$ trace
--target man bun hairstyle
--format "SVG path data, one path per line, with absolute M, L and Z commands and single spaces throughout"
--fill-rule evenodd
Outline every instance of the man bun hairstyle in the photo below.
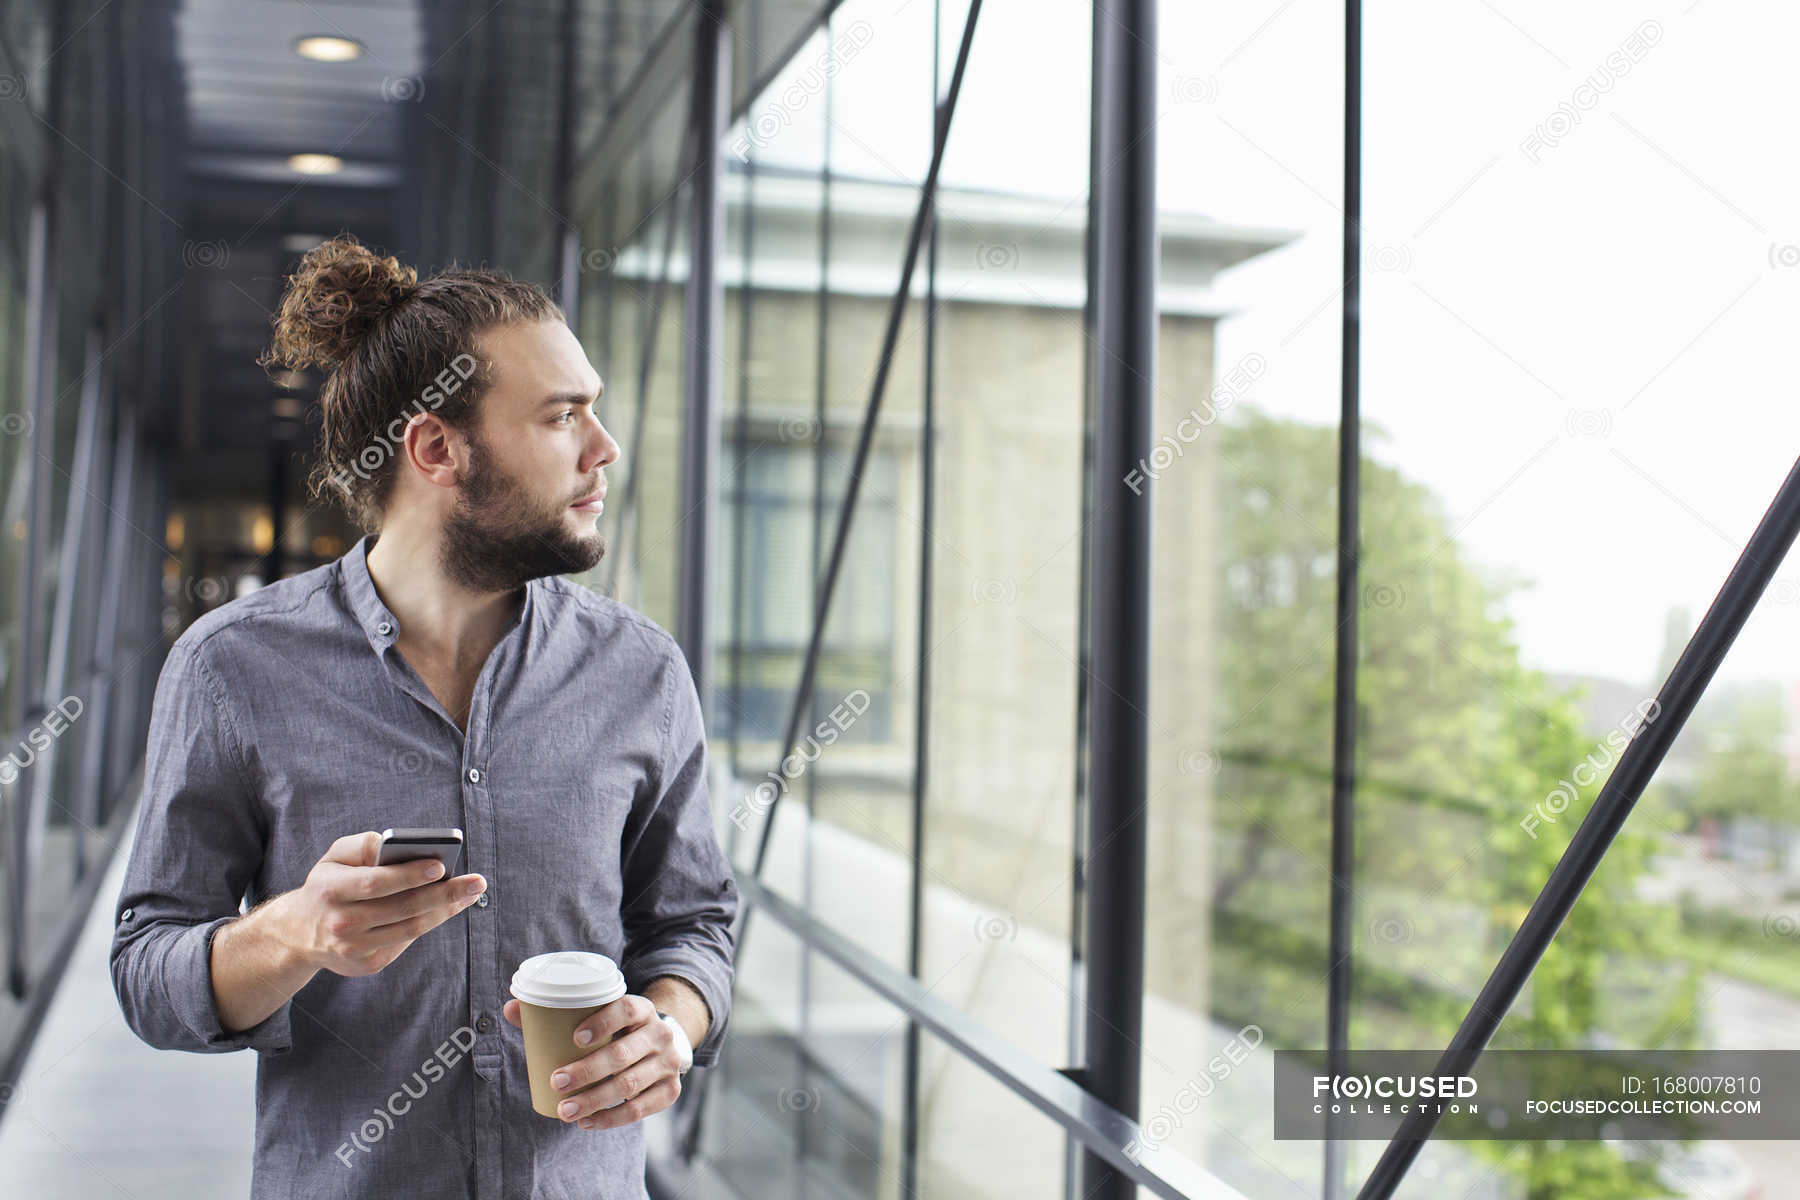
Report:
M 430 412 L 471 438 L 477 429 L 477 401 L 492 381 L 491 368 L 478 351 L 477 339 L 486 329 L 522 321 L 564 318 L 559 306 L 540 288 L 496 270 L 451 267 L 421 282 L 415 270 L 391 256 L 380 256 L 346 233 L 308 250 L 290 277 L 274 320 L 271 345 L 257 362 L 294 369 L 317 368 L 326 374 L 318 395 L 322 417 L 322 446 L 306 485 L 312 499 L 337 501 L 365 531 L 376 531 L 393 487 L 405 427 L 415 414 Z

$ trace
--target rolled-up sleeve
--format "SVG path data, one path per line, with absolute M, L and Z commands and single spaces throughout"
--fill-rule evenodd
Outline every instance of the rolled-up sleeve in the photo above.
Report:
M 676 976 L 692 984 L 705 1000 L 711 1017 L 707 1034 L 694 1049 L 694 1064 L 707 1067 L 717 1061 L 729 1021 L 738 895 L 731 867 L 718 841 L 709 798 L 704 730 L 699 701 L 685 659 L 672 643 L 663 692 L 665 735 L 659 769 L 638 802 L 642 809 L 628 826 L 621 856 L 623 891 L 621 914 L 626 943 L 622 969 L 634 993 L 658 976 Z
M 245 755 L 218 676 L 203 660 L 204 643 L 182 638 L 171 649 L 159 677 L 149 726 L 137 833 L 117 904 L 109 963 L 115 991 L 128 1027 L 152 1048 L 217 1053 L 249 1048 L 271 1054 L 291 1050 L 291 1000 L 255 1027 L 233 1033 L 222 1029 L 213 989 L 210 947 L 220 928 L 238 917 L 246 888 L 262 863 L 266 842 Z

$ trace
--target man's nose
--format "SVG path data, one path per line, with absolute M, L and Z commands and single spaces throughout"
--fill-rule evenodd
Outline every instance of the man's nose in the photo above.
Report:
M 609 466 L 617 462 L 621 455 L 621 449 L 618 443 L 602 425 L 598 428 L 598 438 L 595 450 L 600 466 Z

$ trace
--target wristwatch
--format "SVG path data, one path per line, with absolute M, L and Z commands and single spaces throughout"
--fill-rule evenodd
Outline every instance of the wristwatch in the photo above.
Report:
M 670 1014 L 659 1011 L 656 1014 L 657 1018 L 669 1026 L 675 1035 L 679 1063 L 678 1074 L 684 1074 L 691 1068 L 693 1061 L 693 1054 L 690 1040 L 682 1025 Z

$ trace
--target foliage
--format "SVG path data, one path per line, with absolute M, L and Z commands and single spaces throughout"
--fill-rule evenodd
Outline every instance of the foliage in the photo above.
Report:
M 1421 1031 L 1441 1047 L 1550 874 L 1606 772 L 1558 814 L 1545 802 L 1585 758 L 1599 765 L 1606 745 L 1584 729 L 1578 698 L 1522 664 L 1504 602 L 1518 583 L 1486 576 L 1464 557 L 1451 522 L 1430 491 L 1366 453 L 1361 465 L 1361 574 L 1356 600 L 1358 628 L 1353 1046 L 1396 1050 L 1394 1030 Z M 1222 710 L 1214 903 L 1215 940 L 1241 970 L 1311 976 L 1311 990 L 1322 999 L 1327 951 L 1320 938 L 1328 903 L 1337 536 L 1337 431 L 1241 410 L 1220 432 Z M 1690 1024 L 1694 968 L 1674 965 L 1680 920 L 1671 909 L 1637 903 L 1633 889 L 1650 862 L 1651 839 L 1626 826 L 1491 1043 L 1496 1048 L 1564 1049 L 1673 1036 Z M 1634 1200 L 1659 1190 L 1641 1168 L 1597 1143 L 1472 1143 L 1522 1177 L 1529 1196 Z M 1264 1021 L 1276 1043 L 1303 1041 L 1317 1020 L 1296 1013 L 1283 994 L 1272 1013 L 1233 1011 L 1229 1019 Z M 1235 1008 L 1253 1001 L 1242 979 L 1230 988 Z M 1528 827 L 1525 819 L 1541 805 L 1555 817 Z

